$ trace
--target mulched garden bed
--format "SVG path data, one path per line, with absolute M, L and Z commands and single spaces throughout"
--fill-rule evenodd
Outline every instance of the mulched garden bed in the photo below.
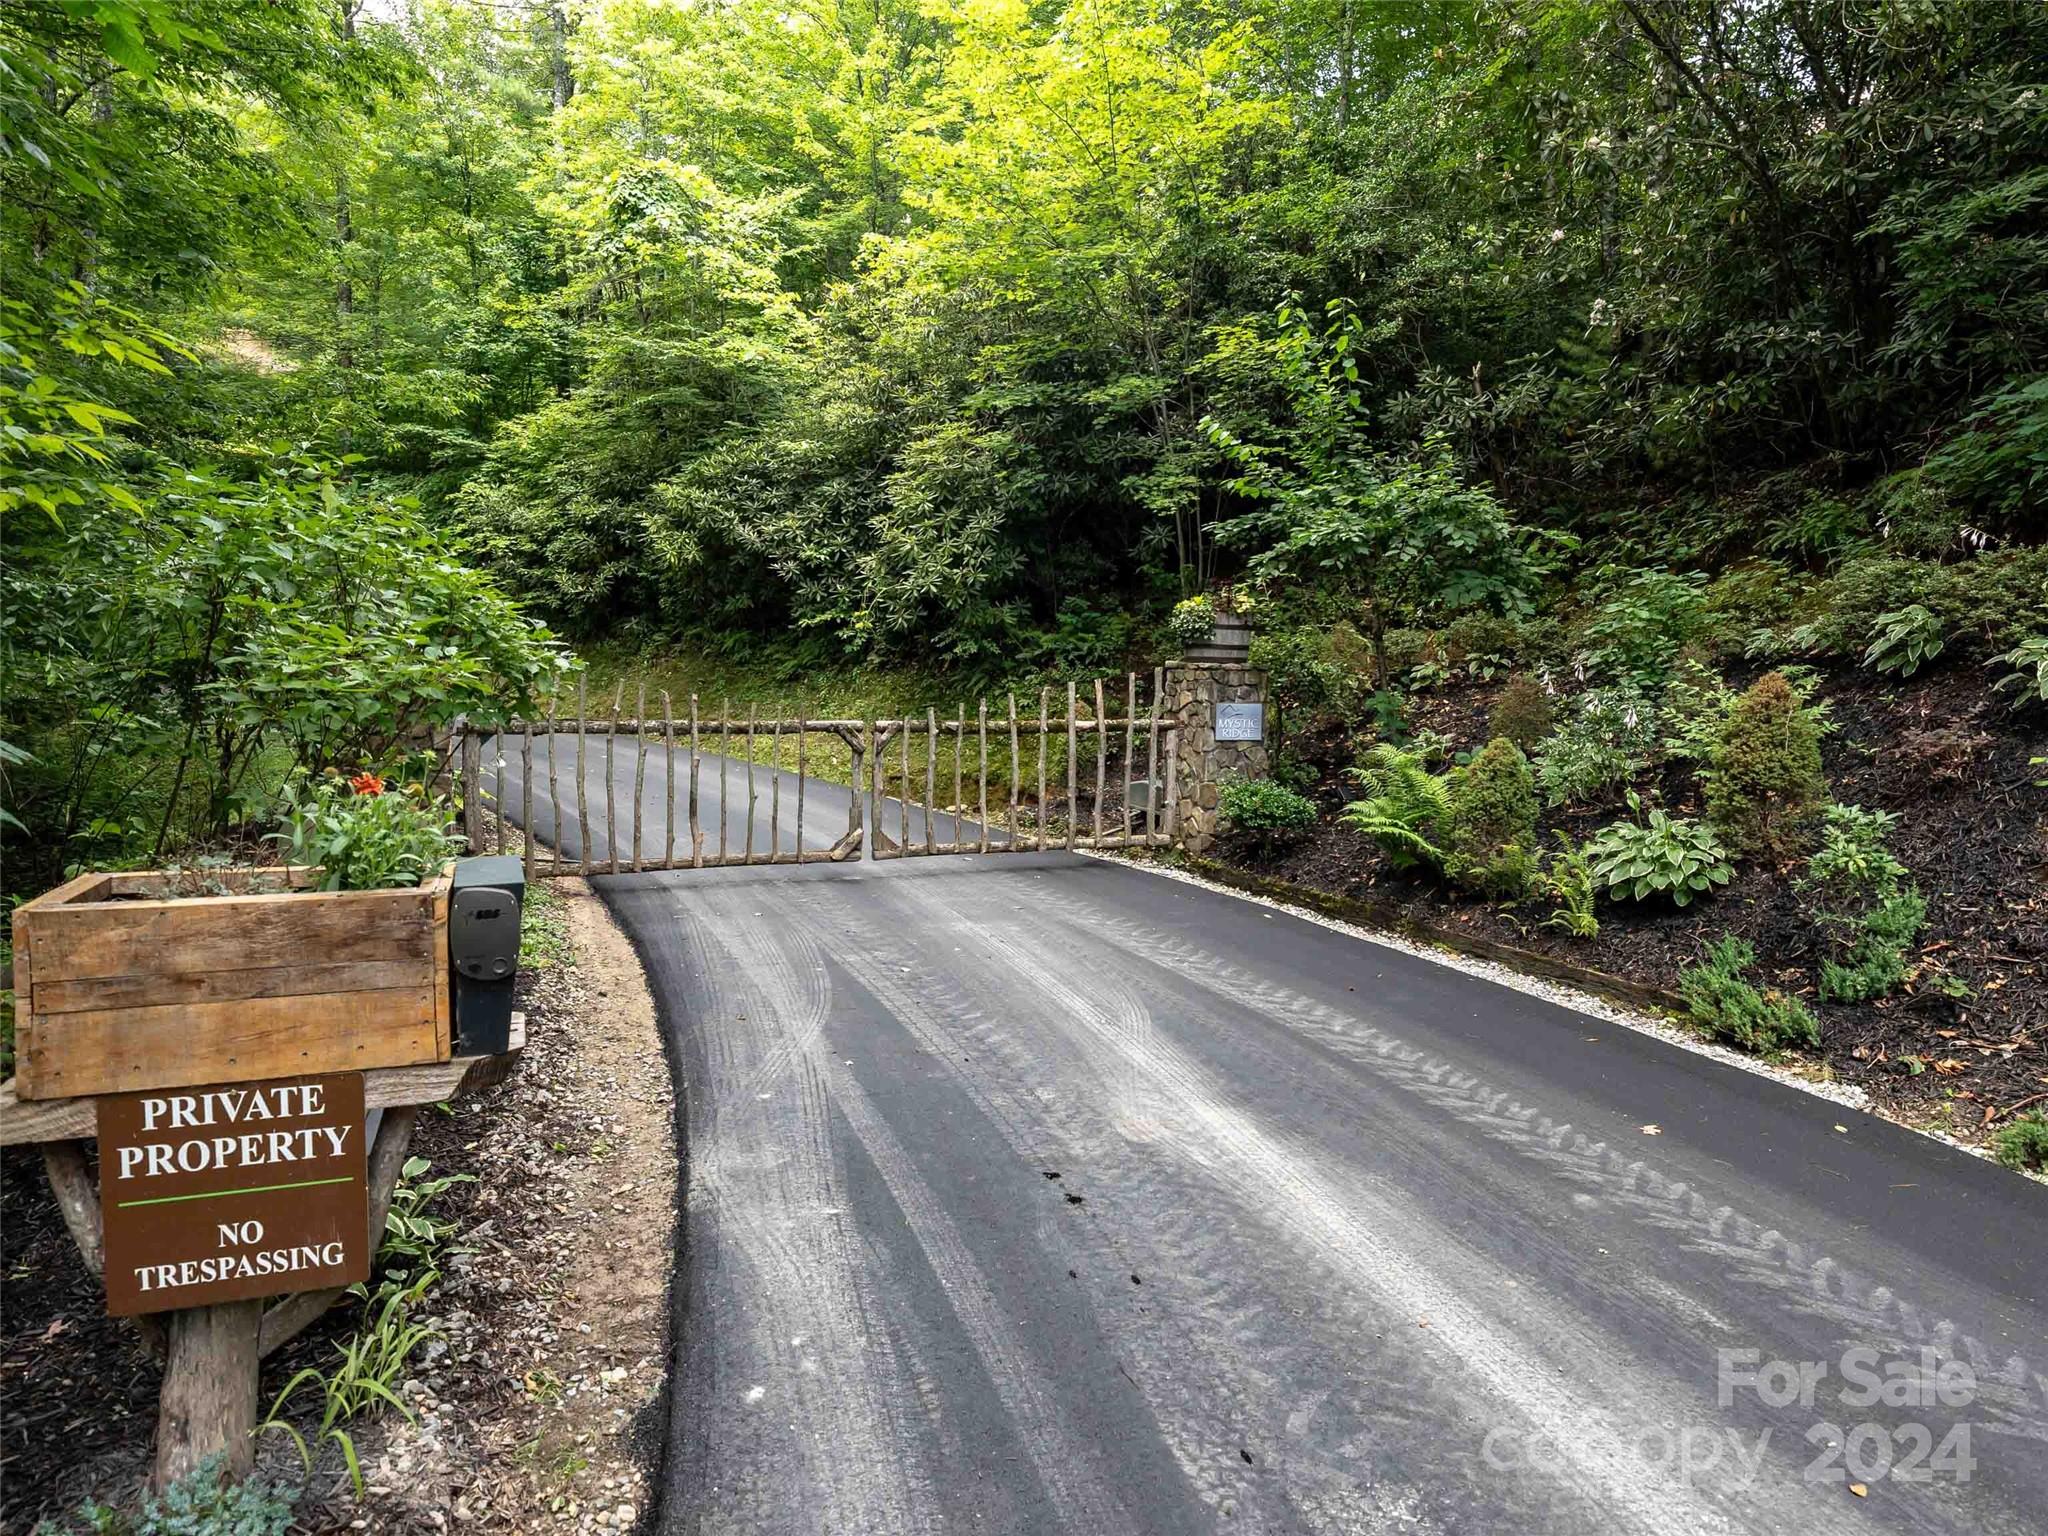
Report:
M 1821 1003 L 1815 991 L 1821 939 L 1792 882 L 1800 866 L 1740 865 L 1729 887 L 1682 910 L 1662 901 L 1600 903 L 1600 934 L 1577 941 L 1546 925 L 1547 901 L 1500 906 L 1394 871 L 1375 845 L 1334 818 L 1360 792 L 1347 775 L 1352 743 L 1332 734 L 1296 739 L 1288 748 L 1321 774 L 1314 796 L 1324 816 L 1300 844 L 1270 856 L 1226 835 L 1213 856 L 1243 870 L 1374 904 L 1397 921 L 1513 945 L 1665 990 L 1713 942 L 1729 932 L 1750 941 L 1772 983 L 1805 999 L 1822 1024 L 1819 1064 L 1831 1077 L 1862 1086 L 1885 1111 L 1974 1140 L 2019 1108 L 2048 1098 L 2048 791 L 2036 785 L 2048 772 L 2028 759 L 2048 755 L 2048 727 L 2039 711 L 2015 713 L 1976 670 L 1952 667 L 1901 682 L 1852 671 L 1825 676 L 1819 696 L 1831 702 L 1836 728 L 1822 744 L 1834 798 L 1899 814 L 1892 849 L 1910 869 L 1927 903 L 1927 922 L 1904 990 L 1871 1004 Z M 1462 749 L 1483 745 L 1489 706 L 1500 685 L 1473 682 L 1413 697 L 1410 727 L 1443 731 Z M 1545 847 L 1556 830 L 1579 840 L 1628 812 L 1618 798 L 1609 804 L 1543 812 Z M 1676 814 L 1700 815 L 1696 784 L 1674 773 L 1665 785 L 1664 804 Z M 1939 988 L 1941 977 L 1962 982 L 1972 995 L 1959 1001 Z

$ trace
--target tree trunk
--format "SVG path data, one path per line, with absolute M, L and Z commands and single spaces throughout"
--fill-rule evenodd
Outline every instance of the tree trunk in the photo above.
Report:
M 575 86 L 566 51 L 568 24 L 564 5 L 557 4 L 549 7 L 547 13 L 550 37 L 550 56 L 552 75 L 551 105 L 558 111 L 565 107 L 573 97 Z

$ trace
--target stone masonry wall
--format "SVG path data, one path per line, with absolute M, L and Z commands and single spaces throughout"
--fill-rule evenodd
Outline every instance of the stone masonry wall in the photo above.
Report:
M 1178 824 L 1182 842 L 1188 852 L 1204 853 L 1213 845 L 1217 832 L 1219 784 L 1226 776 L 1265 777 L 1270 766 L 1266 742 L 1217 742 L 1215 735 L 1216 705 L 1223 702 L 1264 703 L 1267 685 L 1262 671 L 1239 663 L 1181 662 L 1168 666 L 1166 676 L 1166 700 L 1180 730 L 1178 752 Z

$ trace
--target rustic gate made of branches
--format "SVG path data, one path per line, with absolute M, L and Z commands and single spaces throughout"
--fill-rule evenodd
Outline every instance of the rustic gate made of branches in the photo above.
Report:
M 1179 724 L 1163 713 L 1163 677 L 1127 674 L 1117 691 L 1101 679 L 1020 702 L 1015 695 L 890 720 L 740 715 L 727 705 L 707 716 L 694 695 L 680 714 L 663 692 L 651 717 L 644 685 L 636 688 L 629 714 L 622 684 L 595 716 L 583 683 L 572 699 L 553 698 L 540 718 L 460 731 L 458 754 L 462 828 L 475 852 L 520 848 L 528 877 L 977 854 L 1167 846 L 1177 838 Z

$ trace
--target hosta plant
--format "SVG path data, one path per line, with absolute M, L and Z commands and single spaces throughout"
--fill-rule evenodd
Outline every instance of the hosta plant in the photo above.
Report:
M 1864 655 L 1864 662 L 1880 671 L 1909 676 L 1942 651 L 1946 638 L 1942 619 L 1922 604 L 1914 603 L 1879 615 L 1874 624 L 1871 641 Z
M 1732 867 L 1721 843 L 1710 827 L 1652 808 L 1642 822 L 1618 822 L 1605 827 L 1589 839 L 1582 850 L 1597 884 L 1612 896 L 1641 901 L 1663 893 L 1679 906 L 1689 905 L 1695 897 L 1731 880 Z M 1631 808 L 1640 811 L 1640 800 L 1631 794 Z
M 1995 690 L 2014 693 L 2014 707 L 2029 704 L 2048 705 L 2048 633 L 2028 635 L 2012 648 L 1991 659 L 2008 670 L 1994 685 Z

